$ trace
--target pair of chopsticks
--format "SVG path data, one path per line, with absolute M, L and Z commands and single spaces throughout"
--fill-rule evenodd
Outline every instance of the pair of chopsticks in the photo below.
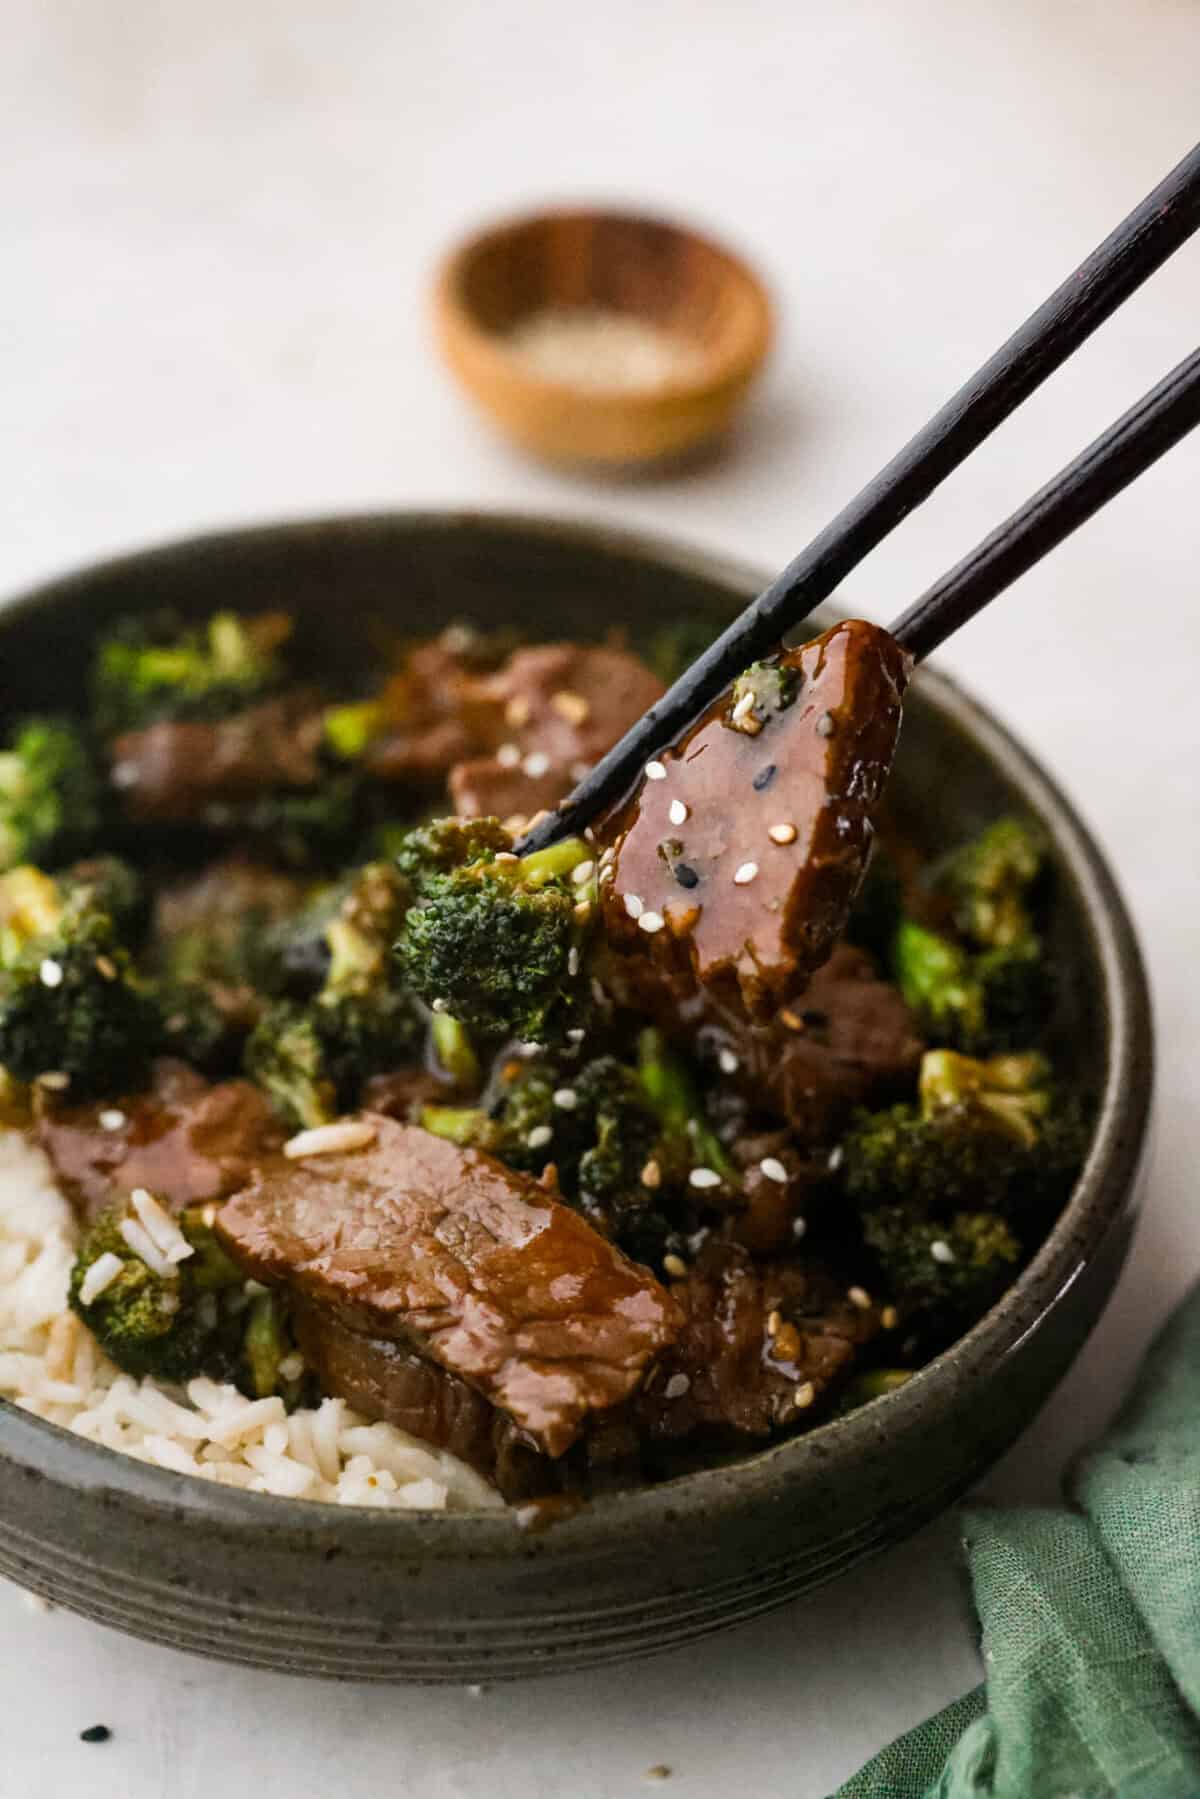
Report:
M 524 836 L 517 848 L 524 854 L 582 829 L 633 786 L 650 757 L 680 735 L 750 663 L 771 653 L 912 509 L 921 503 L 1200 227 L 1200 150 L 1197 146 L 744 611 L 595 767 L 563 803 Z M 932 586 L 891 626 L 891 633 L 919 662 L 1200 423 L 1200 349 L 1179 366 Z

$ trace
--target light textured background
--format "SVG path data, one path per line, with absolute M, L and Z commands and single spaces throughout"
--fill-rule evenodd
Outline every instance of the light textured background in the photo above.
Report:
M 99 554 L 233 520 L 413 503 L 504 504 L 653 525 L 770 566 L 786 559 L 1185 150 L 1195 133 L 1200 18 L 1193 0 L 835 0 L 671 0 L 347 1 L 7 0 L 0 25 L 0 589 L 7 590 Z M 651 1665 L 481 1696 L 306 1687 L 156 1652 L 65 1616 L 31 1616 L 11 1588 L 0 1592 L 3 1799 L 194 1799 L 202 1793 L 366 1796 L 383 1790 L 435 1799 L 620 1799 L 664 1762 L 682 1799 L 742 1790 L 819 1797 L 879 1744 L 978 1678 L 950 1520 L 881 1562 L 757 1626 Z M 1146 1221 L 1122 1288 L 1073 1376 L 986 1490 L 1047 1497 L 1067 1454 L 1104 1418 L 1150 1332 L 1200 1263 L 1197 1207 L 1196 752 L 1200 745 L 1200 439 L 1183 447 L 956 643 L 945 658 L 1030 737 L 1112 851 L 1145 934 L 1156 986 L 1162 1051 L 1160 1154 Z M 458 230 L 496 210 L 544 197 L 625 197 L 682 211 L 726 233 L 762 263 L 780 302 L 782 343 L 754 416 L 731 453 L 672 481 L 639 487 L 577 483 L 520 462 L 467 417 L 429 355 L 424 304 L 431 262 Z M 1197 338 L 1200 244 L 1164 273 L 856 577 L 846 596 L 883 620 L 1189 349 Z M 102 1750 L 78 1744 L 77 1730 L 103 1719 L 117 1734 Z

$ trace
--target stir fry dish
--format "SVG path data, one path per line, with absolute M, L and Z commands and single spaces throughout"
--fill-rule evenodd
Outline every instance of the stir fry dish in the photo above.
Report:
M 1087 1150 L 1089 1105 L 1047 1055 L 1057 973 L 1045 930 L 1053 868 L 1037 821 L 1003 816 L 948 854 L 926 859 L 893 825 L 885 792 L 900 730 L 908 660 L 885 631 L 851 620 L 749 669 L 588 833 L 523 856 L 518 842 L 655 700 L 692 642 L 684 624 L 641 657 L 623 644 L 533 643 L 460 625 L 396 650 L 358 690 L 329 692 L 294 672 L 289 616 L 217 613 L 197 626 L 166 615 L 119 622 L 96 645 L 85 716 L 19 720 L 0 753 L 0 1125 L 40 1148 L 77 1219 L 68 1303 L 106 1362 L 171 1394 L 219 1382 L 290 1415 L 332 1397 L 466 1464 L 508 1499 L 602 1493 L 754 1449 L 899 1387 L 997 1300 L 1056 1220 Z

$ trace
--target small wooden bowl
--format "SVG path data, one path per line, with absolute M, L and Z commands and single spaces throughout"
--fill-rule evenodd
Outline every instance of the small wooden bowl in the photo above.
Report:
M 444 359 L 478 406 L 520 445 L 551 460 L 631 466 L 679 454 L 725 431 L 762 365 L 773 333 L 769 298 L 757 276 L 727 250 L 687 229 L 653 218 L 599 211 L 557 210 L 524 217 L 484 230 L 452 253 L 439 273 L 434 315 Z M 631 316 L 688 346 L 694 366 L 642 387 L 547 378 L 513 340 L 513 332 L 538 313 L 582 310 Z

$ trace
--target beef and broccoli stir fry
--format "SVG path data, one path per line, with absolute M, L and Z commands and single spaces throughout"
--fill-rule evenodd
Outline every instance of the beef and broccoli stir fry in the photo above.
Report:
M 1037 824 L 1006 816 L 942 859 L 925 863 L 889 822 L 884 791 L 899 732 L 907 660 L 884 631 L 853 621 L 752 668 L 646 774 L 623 808 L 585 834 L 523 857 L 514 846 L 530 819 L 555 804 L 662 691 L 674 647 L 665 637 L 644 660 L 621 644 L 528 643 L 458 625 L 397 652 L 359 692 L 325 692 L 292 670 L 288 616 L 216 614 L 198 627 L 163 615 L 120 623 L 95 649 L 87 716 L 21 720 L 0 752 L 0 1123 L 25 1129 L 45 1151 L 82 1224 L 69 1302 L 119 1369 L 179 1384 L 200 1375 L 296 1406 L 328 1393 L 465 1459 L 512 1498 L 648 1480 L 810 1425 L 899 1385 L 989 1308 L 1049 1229 L 1087 1146 L 1088 1110 L 1045 1054 L 1054 972 L 1043 934 L 1050 866 Z

